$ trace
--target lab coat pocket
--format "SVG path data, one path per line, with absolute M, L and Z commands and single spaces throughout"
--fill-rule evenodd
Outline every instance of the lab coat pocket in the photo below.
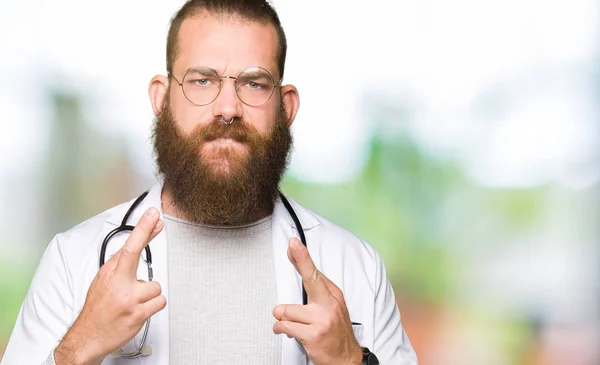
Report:
M 354 334 L 355 337 L 358 343 L 362 345 L 361 340 L 362 342 L 364 327 L 362 324 L 354 322 L 352 322 L 352 327 Z

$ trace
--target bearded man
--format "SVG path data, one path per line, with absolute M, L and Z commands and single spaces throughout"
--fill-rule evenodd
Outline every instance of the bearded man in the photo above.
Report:
M 157 75 L 150 81 L 149 96 L 156 118 L 153 135 L 159 178 L 157 184 L 138 198 L 112 208 L 55 237 L 44 253 L 20 312 L 2 364 L 264 364 L 268 365 L 333 364 L 417 364 L 416 356 L 401 323 L 400 313 L 380 255 L 369 245 L 348 232 L 282 195 L 278 188 L 292 144 L 290 129 L 299 108 L 299 94 L 295 86 L 282 84 L 288 42 L 275 10 L 264 0 L 191 0 L 184 4 L 171 21 L 167 43 L 167 75 Z

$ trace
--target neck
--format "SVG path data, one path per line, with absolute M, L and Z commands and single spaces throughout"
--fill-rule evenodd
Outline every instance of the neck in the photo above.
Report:
M 187 214 L 182 210 L 178 208 L 173 199 L 168 187 L 164 186 L 161 195 L 161 199 L 162 209 L 164 214 L 179 218 L 185 220 L 191 220 L 188 214 Z M 246 217 L 245 222 L 239 222 L 240 225 L 250 223 L 259 220 L 268 216 L 272 214 L 273 210 L 273 202 L 267 206 L 265 206 L 260 209 L 254 214 L 250 216 Z M 194 223 L 206 224 L 210 224 L 214 225 L 214 222 L 196 222 Z

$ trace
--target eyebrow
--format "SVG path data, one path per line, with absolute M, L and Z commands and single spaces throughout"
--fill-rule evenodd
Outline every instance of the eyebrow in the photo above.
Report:
M 221 76 L 218 71 L 214 69 L 207 66 L 197 65 L 199 66 L 193 66 L 185 70 L 185 74 L 191 71 L 203 71 L 204 69 L 209 70 L 213 73 L 218 76 Z M 272 78 L 270 72 L 261 69 L 257 69 L 257 70 L 246 73 L 251 77 L 263 77 L 263 76 Z M 247 70 L 253 68 L 251 67 L 249 68 L 245 70 Z
M 268 78 L 272 78 L 269 73 L 266 72 L 262 70 L 257 70 L 253 71 L 250 71 L 245 74 L 247 76 L 245 77 L 253 78 L 264 77 Z
M 195 66 L 191 67 L 184 71 L 186 73 L 193 71 L 199 72 L 205 74 L 207 73 L 204 71 L 208 70 L 215 74 L 217 76 L 219 75 L 217 71 L 209 67 L 203 66 Z

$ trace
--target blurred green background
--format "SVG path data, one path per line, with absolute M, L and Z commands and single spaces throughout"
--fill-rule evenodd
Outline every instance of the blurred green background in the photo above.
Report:
M 294 129 L 295 149 L 282 189 L 289 196 L 368 241 L 382 254 L 397 296 L 404 324 L 423 365 L 453 364 L 592 365 L 600 364 L 599 210 L 600 170 L 599 4 L 592 1 L 412 1 L 356 3 L 274 1 L 288 35 L 289 51 L 285 82 L 299 86 L 302 104 Z M 146 89 L 152 75 L 164 72 L 164 49 L 168 20 L 182 1 L 109 1 L 98 4 L 66 0 L 21 2 L 7 1 L 0 4 L 0 42 L 3 50 L 0 95 L 3 131 L 0 135 L 0 200 L 4 207 L 0 221 L 0 354 L 5 346 L 38 260 L 52 236 L 148 188 L 155 179 L 149 137 L 152 116 Z

